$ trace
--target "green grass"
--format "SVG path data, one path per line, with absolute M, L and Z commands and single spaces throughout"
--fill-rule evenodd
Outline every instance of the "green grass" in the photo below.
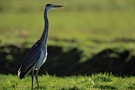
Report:
M 104 74 L 94 74 L 91 76 L 72 76 L 58 77 L 54 76 L 46 75 L 39 76 L 40 90 L 72 90 L 90 90 L 109 89 L 115 89 L 119 90 L 123 89 L 124 90 L 131 89 L 135 89 L 135 77 L 133 76 L 128 77 L 124 77 L 124 78 L 112 75 L 106 73 Z M 9 75 L 0 75 L 0 89 L 3 90 L 26 90 L 31 88 L 31 77 L 29 76 L 22 80 L 18 79 L 18 77 L 17 76 Z M 34 83 L 34 87 L 36 90 L 37 86 L 36 83 Z
M 115 1 L 103 0 L 102 2 L 99 0 L 84 0 L 86 1 L 79 0 L 69 1 L 53 0 L 50 2 L 50 0 L 39 0 L 41 1 L 35 0 L 29 0 L 17 1 L 19 0 L 3 1 L 1 0 L 0 3 L 0 37 L 0 43 L 3 44 L 14 44 L 21 45 L 24 43 L 31 43 L 28 45 L 29 47 L 38 39 L 39 39 L 43 29 L 43 8 L 46 3 L 52 3 L 60 4 L 64 5 L 64 7 L 60 9 L 51 11 L 49 13 L 49 19 L 50 23 L 49 36 L 48 44 L 51 45 L 56 45 L 61 46 L 65 48 L 70 47 L 76 47 L 84 51 L 85 55 L 85 56 L 89 57 L 94 54 L 101 51 L 102 50 L 108 48 L 122 48 L 129 49 L 134 51 L 135 49 L 134 44 L 135 46 L 135 34 L 134 36 L 135 30 L 135 19 L 135 6 L 134 8 L 135 1 L 125 1 L 121 0 Z M 54 39 L 58 39 L 59 41 L 54 40 Z M 76 41 L 74 42 L 70 42 L 71 39 L 71 41 Z M 69 40 L 69 43 L 68 41 L 64 40 Z
M 65 6 L 61 9 L 50 11 L 49 14 L 49 19 L 50 23 L 49 36 L 48 45 L 56 45 L 61 46 L 68 49 L 70 47 L 76 47 L 84 51 L 84 57 L 90 57 L 98 52 L 107 48 L 119 48 L 119 50 L 126 49 L 132 50 L 135 56 L 135 34 L 134 36 L 135 30 L 135 1 L 133 0 L 128 1 L 124 0 L 83 0 L 42 0 L 0 0 L 0 44 L 9 44 L 22 45 L 26 44 L 30 47 L 38 39 L 39 39 L 43 29 L 43 8 L 46 3 L 52 3 L 61 4 Z M 45 75 L 39 77 L 39 81 L 42 89 L 53 90 L 88 90 L 111 89 L 135 89 L 135 77 L 124 77 L 124 78 L 106 74 L 94 74 L 91 76 L 78 76 L 64 77 L 60 77 Z M 31 87 L 31 79 L 32 78 L 28 77 L 23 80 L 19 80 L 17 76 L 9 75 L 0 75 L 0 89 L 5 90 L 20 90 L 20 88 L 26 90 Z M 59 39 L 57 40 L 54 39 Z

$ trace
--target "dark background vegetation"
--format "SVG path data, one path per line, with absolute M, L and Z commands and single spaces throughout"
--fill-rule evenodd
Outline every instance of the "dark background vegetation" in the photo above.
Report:
M 48 46 L 48 58 L 45 64 L 41 67 L 40 74 L 46 74 L 46 72 L 51 75 L 63 76 L 72 75 L 91 75 L 92 73 L 96 73 L 103 72 L 101 73 L 107 72 L 112 73 L 116 75 L 135 75 L 135 70 L 134 72 L 135 64 L 134 66 L 135 60 L 134 62 L 135 56 L 133 56 L 131 51 L 127 50 L 120 50 L 116 48 L 114 49 L 106 49 L 98 53 L 91 58 L 89 58 L 84 62 L 80 62 L 81 57 L 83 52 L 82 51 L 77 49 L 78 48 L 73 48 L 66 52 L 64 52 L 62 47 L 54 46 Z M 5 46 L 1 46 L 0 49 L 0 59 L 1 57 L 0 66 L 0 73 L 4 74 L 8 74 L 12 73 L 13 74 L 17 74 L 17 70 L 19 67 L 21 63 L 23 57 L 28 49 L 29 48 L 16 47 L 18 46 L 11 45 L 7 45 Z
M 126 1 L 128 0 L 101 0 L 103 1 L 97 0 L 73 0 L 75 1 L 69 0 L 53 0 L 50 2 L 50 0 L 22 0 L 24 1 L 16 0 L 0 0 L 0 74 L 17 74 L 17 71 L 22 61 L 24 56 L 28 50 L 39 38 L 42 32 L 43 28 L 43 8 L 46 3 L 50 3 L 60 4 L 64 5 L 64 8 L 57 10 L 49 12 L 49 17 L 50 25 L 48 41 L 48 57 L 46 62 L 41 68 L 39 74 L 44 74 L 48 73 L 48 74 L 60 76 L 71 75 L 90 75 L 93 73 L 107 72 L 122 76 L 127 75 L 135 75 L 135 30 L 135 0 Z

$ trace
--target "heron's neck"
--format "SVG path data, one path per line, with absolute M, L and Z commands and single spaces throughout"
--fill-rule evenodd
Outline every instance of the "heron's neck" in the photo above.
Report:
M 47 41 L 48 33 L 49 24 L 47 14 L 47 9 L 45 7 L 44 14 L 44 29 L 42 34 L 41 39 L 40 39 L 43 45 L 46 45 Z

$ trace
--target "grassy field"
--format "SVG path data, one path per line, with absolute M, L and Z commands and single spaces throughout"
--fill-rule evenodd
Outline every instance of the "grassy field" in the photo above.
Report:
M 85 55 L 89 57 L 94 54 L 106 48 L 124 48 L 129 49 L 134 51 L 135 37 L 134 32 L 135 34 L 135 19 L 135 11 L 135 6 L 134 8 L 135 1 L 131 0 L 132 1 L 125 1 L 121 0 L 115 1 L 111 0 L 103 0 L 102 2 L 99 0 L 93 1 L 95 0 L 83 0 L 85 1 L 78 0 L 70 1 L 72 0 L 65 1 L 57 0 L 53 0 L 49 2 L 49 0 L 39 0 L 41 1 L 33 0 L 25 0 L 21 1 L 15 0 L 5 1 L 1 0 L 0 3 L 1 4 L 0 9 L 0 43 L 3 44 L 10 44 L 21 45 L 24 43 L 28 44 L 28 46 L 31 46 L 40 36 L 42 32 L 43 28 L 43 8 L 46 3 L 51 3 L 61 4 L 65 6 L 64 7 L 58 10 L 54 10 L 49 12 L 49 18 L 50 24 L 49 37 L 48 44 L 51 45 L 56 45 L 61 46 L 65 48 L 70 47 L 76 47 L 84 51 Z
M 118 50 L 125 49 L 131 50 L 135 56 L 135 1 L 131 0 L 127 1 L 127 0 L 85 0 L 45 0 L 0 0 L 0 45 L 12 44 L 20 46 L 26 45 L 26 47 L 29 47 L 35 42 L 39 39 L 43 29 L 43 9 L 45 4 L 48 3 L 61 4 L 65 6 L 61 9 L 50 11 L 49 14 L 49 20 L 50 24 L 48 41 L 48 45 L 60 46 L 64 48 L 65 50 L 69 50 L 69 48 L 76 47 L 84 51 L 84 55 L 82 57 L 86 58 L 90 57 L 99 52 L 107 48 L 118 48 Z M 74 76 L 60 77 L 45 75 L 39 77 L 39 81 L 41 86 L 41 90 L 47 89 L 48 90 L 88 90 L 111 89 L 135 89 L 135 76 L 125 77 L 120 77 L 107 74 L 94 74 L 91 76 Z M 21 90 L 19 89 L 25 90 L 31 87 L 31 79 L 32 78 L 28 77 L 21 81 L 16 76 L 10 75 L 0 75 L 0 89 L 3 90 Z
M 61 77 L 51 76 L 47 75 L 39 76 L 40 90 L 96 90 L 105 89 L 110 90 L 108 89 L 124 90 L 135 89 L 135 77 L 131 76 L 132 77 L 124 77 L 124 78 L 107 74 L 107 73 L 103 74 L 94 74 L 91 76 L 71 76 Z M 31 78 L 30 76 L 25 78 L 26 79 L 20 80 L 17 76 L 9 75 L 0 75 L 0 89 L 3 90 L 26 90 L 31 88 Z M 36 83 L 34 83 L 34 89 L 38 88 L 37 87 Z

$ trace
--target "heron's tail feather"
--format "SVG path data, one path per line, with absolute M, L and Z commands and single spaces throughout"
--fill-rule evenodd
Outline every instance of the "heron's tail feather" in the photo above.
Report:
M 21 67 L 20 67 L 18 71 L 18 76 L 21 80 L 23 78 L 30 73 L 32 69 L 31 68 L 30 66 L 29 68 L 25 70 Z
M 24 64 L 22 64 L 18 71 L 18 75 L 21 80 L 23 78 L 30 73 L 33 69 L 34 68 L 32 68 L 34 64 L 27 68 L 24 68 L 26 67 L 22 65 Z
M 20 79 L 24 78 L 24 77 L 26 73 L 21 72 L 20 68 L 18 71 L 18 76 Z

